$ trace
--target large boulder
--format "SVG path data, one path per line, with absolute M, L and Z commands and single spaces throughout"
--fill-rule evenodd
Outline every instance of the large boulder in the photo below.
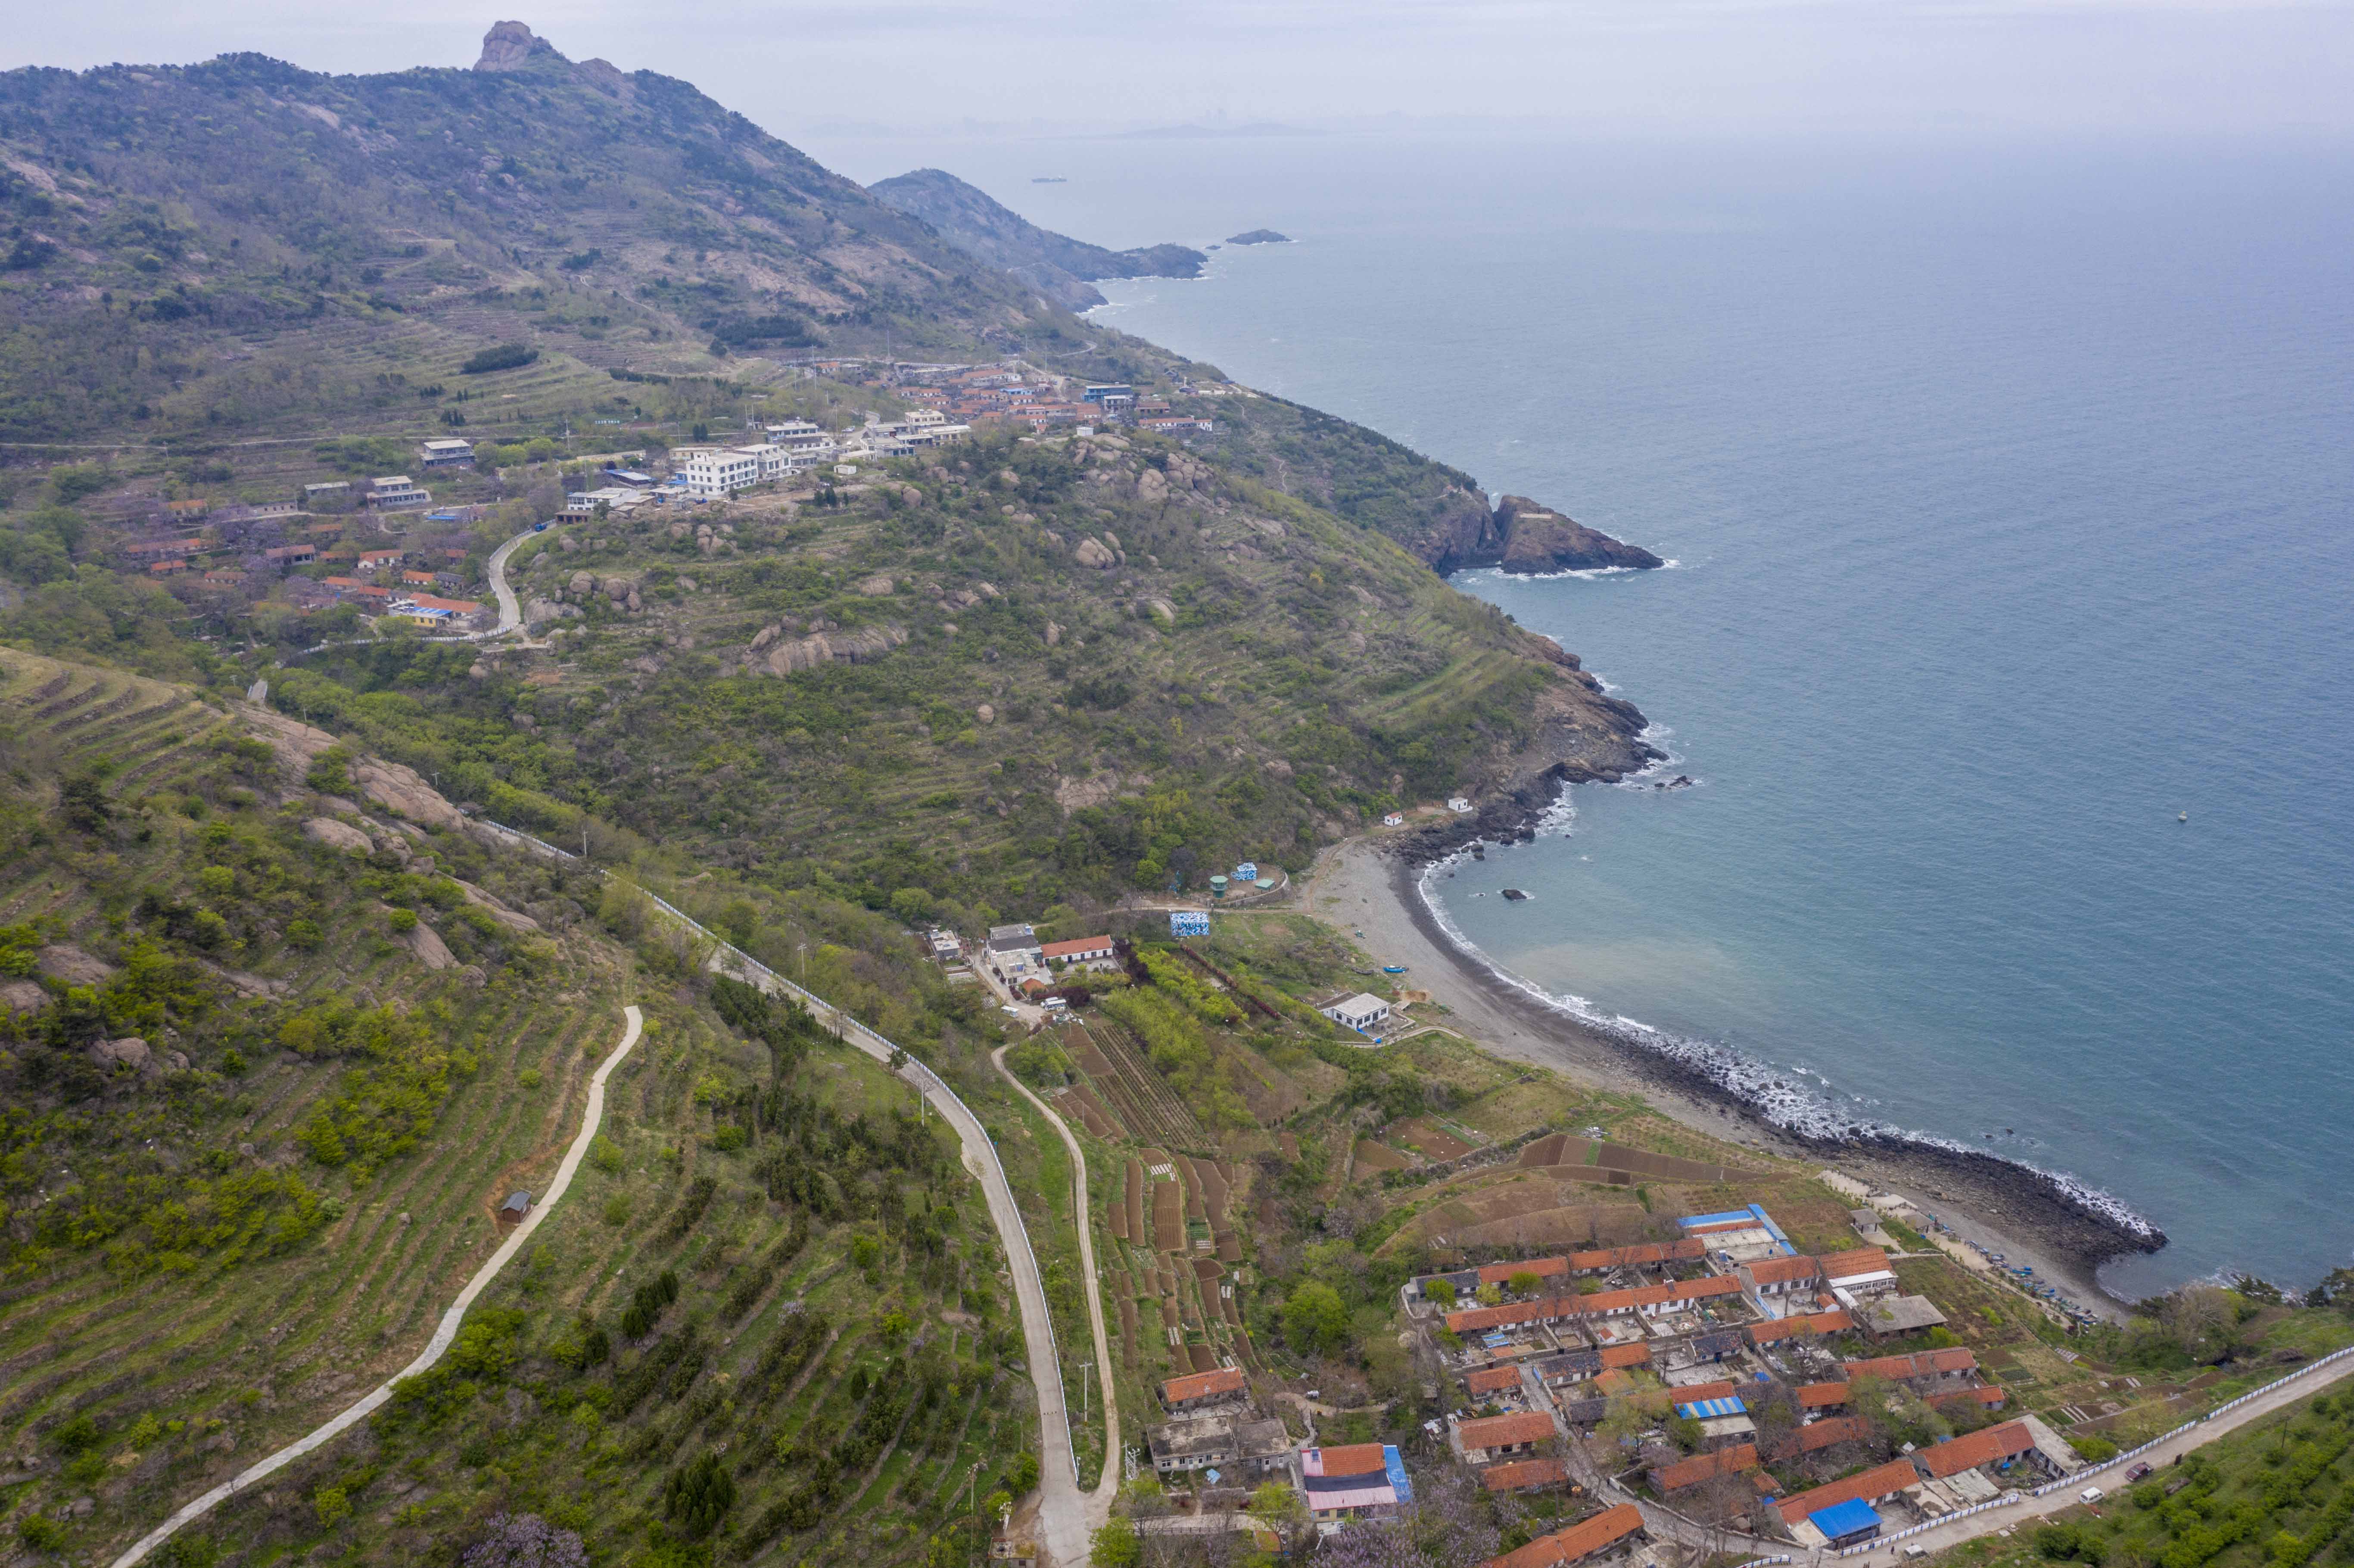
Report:
M 455 967 L 456 959 L 439 934 L 430 927 L 420 921 L 402 938 L 411 953 L 429 969 L 437 971 Z
M 305 835 L 319 842 L 345 854 L 365 857 L 373 852 L 374 845 L 367 834 L 355 828 L 329 818 L 314 817 L 305 821 L 303 829 Z
M 1075 553 L 1075 558 L 1082 566 L 1101 569 L 1108 569 L 1117 564 L 1117 558 L 1112 550 L 1091 536 L 1081 540 Z
M 0 1012 L 31 1014 L 40 1011 L 48 1005 L 49 998 L 48 991 L 35 980 L 22 980 L 0 983 Z
M 462 814 L 413 769 L 401 764 L 367 757 L 350 766 L 350 776 L 365 796 L 408 821 L 433 828 L 454 828 L 463 821 Z
M 118 972 L 116 967 L 99 959 L 71 942 L 47 945 L 37 954 L 37 967 L 43 975 L 71 986 L 95 987 L 103 983 Z
M 154 1059 L 147 1042 L 139 1036 L 96 1042 L 90 1048 L 90 1057 L 102 1068 L 126 1067 L 136 1070 L 144 1070 Z

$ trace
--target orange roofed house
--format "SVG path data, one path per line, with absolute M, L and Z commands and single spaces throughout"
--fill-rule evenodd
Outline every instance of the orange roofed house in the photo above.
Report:
M 1641 1538 L 1645 1527 L 1640 1510 L 1633 1504 L 1619 1504 L 1555 1534 L 1543 1537 L 1490 1562 L 1482 1568 L 1560 1568 L 1594 1560 L 1629 1541 Z
M 1097 936 L 1045 944 L 1041 951 L 1044 959 L 1058 969 L 1079 969 L 1093 970 L 1108 970 L 1118 966 L 1112 939 L 1108 936 Z
M 1212 1404 L 1239 1399 L 1246 1393 L 1247 1381 L 1243 1372 L 1235 1368 L 1221 1368 L 1210 1372 L 1186 1374 L 1168 1380 L 1162 1385 L 1162 1403 L 1172 1412 L 1202 1408 Z
M 1551 1416 L 1543 1413 L 1525 1412 L 1456 1422 L 1450 1437 L 1466 1462 L 1479 1465 L 1494 1459 L 1522 1457 L 1532 1453 L 1539 1444 L 1548 1442 L 1559 1435 Z

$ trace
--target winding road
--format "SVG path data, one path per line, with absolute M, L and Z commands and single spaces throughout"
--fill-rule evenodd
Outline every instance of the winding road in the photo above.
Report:
M 111 1568 L 133 1568 L 176 1531 L 228 1498 L 330 1442 L 383 1405 L 391 1396 L 396 1383 L 432 1369 L 454 1341 L 468 1308 L 522 1248 L 567 1191 L 601 1123 L 606 1080 L 641 1038 L 643 1020 L 638 1006 L 624 1006 L 625 1029 L 620 1044 L 592 1075 L 580 1131 L 566 1153 L 546 1193 L 457 1296 L 419 1355 L 400 1372 L 319 1427 L 186 1504 L 114 1560 Z

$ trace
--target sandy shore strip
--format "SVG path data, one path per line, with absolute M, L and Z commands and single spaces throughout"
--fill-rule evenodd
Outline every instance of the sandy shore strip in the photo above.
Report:
M 1928 1146 L 1876 1147 L 1829 1146 L 1791 1138 L 1697 1075 L 1544 1003 L 1499 977 L 1479 958 L 1461 949 L 1438 925 L 1418 893 L 1418 868 L 1381 842 L 1357 838 L 1327 850 L 1305 882 L 1298 906 L 1350 936 L 1379 962 L 1408 965 L 1409 981 L 1448 1010 L 1447 1022 L 1499 1056 L 1546 1066 L 1606 1090 L 1640 1095 L 1658 1110 L 1700 1131 L 1781 1157 L 1820 1164 L 1905 1197 L 1940 1218 L 1951 1231 L 2067 1287 L 2081 1306 L 2114 1318 L 2119 1308 L 2097 1285 L 2097 1266 L 2131 1249 L 2124 1239 L 2041 1188 L 2024 1169 L 1993 1158 L 1951 1153 Z

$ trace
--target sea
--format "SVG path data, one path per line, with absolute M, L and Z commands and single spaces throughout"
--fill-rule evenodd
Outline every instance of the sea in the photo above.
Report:
M 1407 124 L 1360 133 L 814 143 L 855 178 L 944 166 L 1044 226 L 1115 248 L 1275 228 L 1289 243 L 1218 249 L 1202 280 L 1108 282 L 1096 320 L 1212 363 L 1240 383 L 1331 411 L 1670 559 L 1665 570 L 1532 578 L 1467 570 L 1454 583 L 1556 639 L 1646 715 L 1669 762 L 1641 779 L 1572 789 L 1538 840 L 1426 884 L 1447 924 L 1497 968 L 1571 1009 L 1739 1062 L 1794 1123 L 1868 1122 L 1948 1140 L 2060 1172 L 2163 1229 L 2170 1245 L 2105 1268 L 2103 1286 L 2127 1298 L 2232 1270 L 2300 1287 L 2354 1260 L 2354 148 L 2319 143 L 1908 141 L 1708 143 Z

